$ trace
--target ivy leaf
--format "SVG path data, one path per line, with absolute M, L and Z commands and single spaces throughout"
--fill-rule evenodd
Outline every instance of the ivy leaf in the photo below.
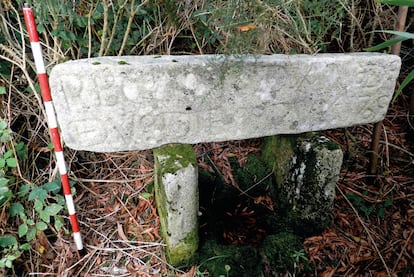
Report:
M 30 185 L 28 184 L 24 184 L 26 185 L 23 185 L 19 187 L 19 192 L 18 190 L 17 196 L 21 198 L 27 195 L 27 194 L 30 190 Z
M 31 245 L 28 243 L 24 243 L 26 244 L 22 244 L 20 247 L 20 249 L 25 250 L 30 250 L 31 249 Z
M 34 187 L 30 193 L 28 198 L 29 202 L 31 200 L 37 199 L 41 201 L 44 201 L 46 199 L 47 195 L 47 191 L 45 189 L 38 187 Z
M 0 247 L 4 247 L 3 248 L 15 245 L 17 245 L 17 241 L 15 237 L 10 235 L 2 235 L 4 236 L 0 236 Z
M 27 242 L 28 241 L 30 241 L 34 239 L 36 235 L 36 228 L 34 227 L 30 227 L 26 235 Z
M 141 197 L 146 200 L 148 200 L 152 195 L 153 194 L 146 192 L 144 192 L 140 194 L 140 198 Z
M 42 211 L 43 209 L 43 202 L 38 199 L 36 199 L 34 205 L 34 209 L 38 212 Z
M 8 184 L 9 180 L 9 179 L 2 177 L 0 177 L 0 186 L 6 186 Z
M 50 217 L 45 211 L 41 211 L 40 213 L 39 211 L 39 217 L 45 222 L 49 223 L 50 221 Z
M 52 204 L 50 205 L 46 207 L 45 207 L 44 211 L 47 215 L 52 216 L 54 216 L 62 210 L 64 208 L 60 205 L 56 204 Z
M 42 221 L 38 222 L 36 224 L 36 229 L 40 231 L 43 231 L 47 229 L 48 227 L 46 223 Z
M 10 207 L 9 208 L 9 212 L 11 217 L 24 213 L 25 210 L 23 206 L 20 202 L 14 202 L 16 203 L 11 203 Z
M 3 154 L 3 158 L 6 159 L 12 157 L 14 153 L 13 152 L 12 150 L 9 150 Z
M 61 186 L 59 182 L 57 181 L 54 181 L 47 183 L 42 186 L 45 190 L 51 193 L 55 194 L 59 193 L 59 192 L 61 188 Z
M 0 186 L 0 206 L 1 206 L 5 203 L 10 199 L 11 199 L 13 195 L 12 193 L 7 186 Z
M 21 224 L 18 228 L 18 232 L 19 238 L 20 238 L 26 235 L 28 231 L 28 225 L 25 223 Z
M 59 216 L 57 217 L 55 217 L 55 219 L 54 226 L 56 230 L 61 230 L 63 228 L 64 224 L 63 218 Z
M 17 160 L 14 158 L 8 158 L 6 161 L 6 162 L 8 166 L 13 168 L 17 167 Z

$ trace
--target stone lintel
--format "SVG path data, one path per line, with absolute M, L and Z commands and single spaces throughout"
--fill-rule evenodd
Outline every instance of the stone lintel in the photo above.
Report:
M 281 134 L 293 134 L 376 122 L 381 120 L 386 113 L 400 68 L 400 57 L 393 55 L 374 53 L 356 53 L 348 54 L 229 56 L 206 55 L 200 56 L 139 56 L 105 57 L 72 61 L 55 66 L 51 72 L 50 81 L 55 106 L 64 142 L 73 149 L 106 152 L 149 149 L 170 143 L 183 143 L 187 144 L 253 138 Z

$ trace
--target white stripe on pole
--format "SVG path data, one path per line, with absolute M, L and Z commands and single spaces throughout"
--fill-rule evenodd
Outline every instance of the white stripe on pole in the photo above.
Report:
M 38 74 L 46 73 L 46 70 L 44 64 L 41 46 L 40 43 L 41 42 L 31 42 L 31 46 L 35 63 L 36 69 Z
M 65 197 L 67 205 L 69 215 L 71 215 L 75 214 L 75 208 L 73 198 L 71 194 L 67 195 L 65 195 Z
M 57 128 L 58 126 L 57 121 L 53 104 L 50 100 L 49 102 L 44 102 L 44 104 L 46 112 L 48 124 L 49 128 Z
M 83 249 L 83 245 L 81 236 L 80 232 L 74 232 L 73 234 L 74 240 L 77 246 L 77 249 Z
M 58 151 L 60 152 L 55 152 L 55 154 L 59 171 L 60 174 L 62 175 L 67 174 L 66 163 L 65 165 L 64 155 L 62 151 Z

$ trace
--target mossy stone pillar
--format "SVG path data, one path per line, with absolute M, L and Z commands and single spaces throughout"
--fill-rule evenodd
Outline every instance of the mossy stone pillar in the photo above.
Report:
M 191 145 L 179 144 L 170 144 L 154 149 L 155 173 L 155 195 L 161 226 L 161 235 L 166 245 L 167 260 L 171 264 L 176 266 L 185 264 L 192 258 L 198 247 L 198 214 L 199 206 L 198 183 L 198 168 L 195 153 Z
M 276 181 L 276 186 L 273 194 L 274 202 L 278 204 L 279 211 L 293 229 L 303 234 L 308 235 L 316 234 L 324 229 L 331 223 L 332 217 L 333 202 L 335 197 L 335 185 L 338 180 L 342 161 L 342 152 L 340 146 L 317 133 L 308 133 L 299 135 L 283 135 L 267 137 L 263 146 L 262 151 L 263 156 L 269 167 L 273 168 Z

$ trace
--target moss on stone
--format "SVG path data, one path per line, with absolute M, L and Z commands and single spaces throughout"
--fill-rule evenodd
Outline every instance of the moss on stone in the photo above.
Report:
M 276 234 L 266 237 L 262 245 L 264 257 L 265 262 L 272 271 L 274 275 L 272 276 L 278 276 L 281 274 L 288 272 L 292 273 L 296 271 L 296 266 L 294 258 L 294 255 L 302 250 L 303 248 L 300 238 L 292 233 L 288 232 L 284 232 Z
M 256 155 L 250 154 L 247 158 L 246 163 L 242 166 L 240 166 L 236 158 L 230 158 L 229 160 L 232 168 L 233 176 L 238 183 L 239 187 L 242 191 L 249 190 L 249 195 L 254 196 L 262 195 L 268 191 L 272 185 L 272 178 L 263 179 L 271 173 L 272 169 L 268 167 L 266 163 L 257 157 Z M 263 181 L 257 186 L 253 186 L 260 181 Z
M 260 259 L 257 251 L 255 248 L 247 246 L 223 245 L 217 243 L 216 241 L 208 240 L 203 245 L 197 255 L 195 263 L 198 264 L 199 270 L 201 272 L 208 272 L 208 276 L 215 276 L 243 277 L 260 276 L 261 269 L 260 264 Z M 227 273 L 226 268 L 229 269 Z
M 176 247 L 172 248 L 167 247 L 166 255 L 167 253 L 167 259 L 171 265 L 178 266 L 187 266 L 194 256 L 198 248 L 199 241 L 198 232 L 198 225 L 194 230 L 187 234 L 187 236 L 182 240 L 182 244 Z
M 276 180 L 276 186 L 281 187 L 284 183 L 285 179 L 289 172 L 291 159 L 295 154 L 294 152 L 295 150 L 297 135 L 279 135 L 275 136 L 266 137 L 262 149 L 262 155 L 264 160 L 269 167 L 273 169 Z
M 155 162 L 158 162 L 161 168 L 161 175 L 164 175 L 166 173 L 174 173 L 178 170 L 184 167 L 187 167 L 189 163 L 193 164 L 196 167 L 197 163 L 194 151 L 191 145 L 183 144 L 168 144 L 153 150 L 154 154 L 157 158 Z

